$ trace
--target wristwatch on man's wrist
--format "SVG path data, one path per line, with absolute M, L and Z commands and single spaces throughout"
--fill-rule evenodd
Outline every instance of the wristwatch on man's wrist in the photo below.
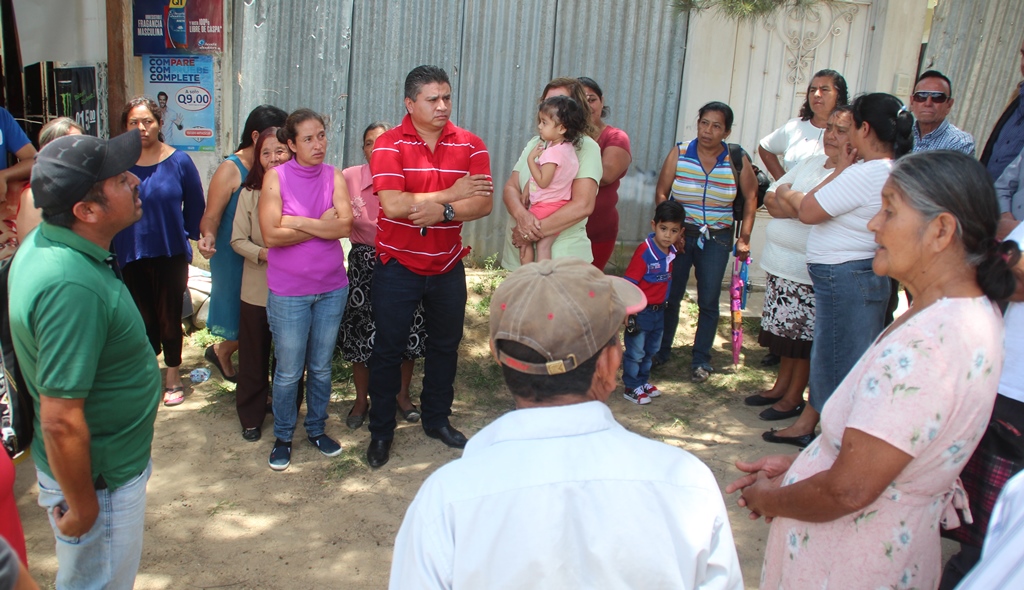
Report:
M 455 211 L 451 204 L 445 204 L 444 209 L 443 218 L 445 222 L 449 222 L 453 220 L 455 216 Z

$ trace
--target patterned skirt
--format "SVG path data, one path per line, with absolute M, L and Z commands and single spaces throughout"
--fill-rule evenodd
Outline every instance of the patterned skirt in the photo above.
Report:
M 768 273 L 761 324 L 761 331 L 758 338 L 759 345 L 769 348 L 770 352 L 778 356 L 799 359 L 809 359 L 813 339 L 815 310 L 814 305 L 814 291 L 812 286 L 791 281 Z
M 339 332 L 339 346 L 345 361 L 366 363 L 372 353 L 375 331 L 371 298 L 371 290 L 375 257 L 375 246 L 353 243 L 349 255 L 348 261 L 349 295 Z M 402 359 L 407 360 L 423 357 L 425 353 L 426 334 L 422 303 L 415 312 L 407 347 Z

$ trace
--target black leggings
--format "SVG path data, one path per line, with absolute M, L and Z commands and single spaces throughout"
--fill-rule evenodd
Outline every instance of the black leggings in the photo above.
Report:
M 123 279 L 143 318 L 148 338 L 155 354 L 160 354 L 162 348 L 166 367 L 177 367 L 181 365 L 182 343 L 183 335 L 181 322 L 184 294 L 187 288 L 188 264 L 185 254 L 168 257 L 145 258 L 129 262 L 122 270 Z

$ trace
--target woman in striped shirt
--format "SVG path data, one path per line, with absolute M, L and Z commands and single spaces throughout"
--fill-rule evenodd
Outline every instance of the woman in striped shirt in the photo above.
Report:
M 676 247 L 677 251 L 665 317 L 661 348 L 654 358 L 655 364 L 667 362 L 678 323 L 680 306 L 692 266 L 696 277 L 699 313 L 691 364 L 692 382 L 704 382 L 713 371 L 710 354 L 719 318 L 719 303 L 725 271 L 733 245 L 733 202 L 738 194 L 733 167 L 725 140 L 730 134 L 734 118 L 731 107 L 721 102 L 710 102 L 700 109 L 697 121 L 698 138 L 675 145 L 665 159 L 656 188 L 656 205 L 668 199 L 679 201 L 686 210 L 683 235 Z M 739 179 L 746 199 L 744 216 L 736 245 L 737 255 L 742 259 L 749 257 L 749 242 L 756 208 L 757 182 L 749 159 L 745 155 Z

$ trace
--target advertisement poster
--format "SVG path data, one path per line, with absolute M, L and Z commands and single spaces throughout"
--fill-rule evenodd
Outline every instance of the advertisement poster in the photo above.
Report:
M 98 136 L 98 100 L 96 92 L 96 72 L 94 66 L 83 67 L 53 68 L 56 87 L 57 107 L 57 115 L 70 117 L 89 135 Z
M 134 55 L 159 54 L 190 54 L 222 51 L 224 43 L 223 26 L 223 0 L 133 0 Z
M 215 124 L 213 64 L 213 57 L 208 55 L 142 55 L 144 82 L 144 94 L 158 102 L 162 111 L 164 142 L 178 150 L 215 152 L 214 128 Z

